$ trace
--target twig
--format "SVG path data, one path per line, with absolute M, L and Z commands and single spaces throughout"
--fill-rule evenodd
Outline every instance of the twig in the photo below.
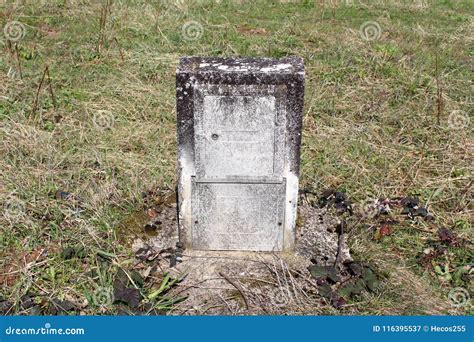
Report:
M 439 59 L 438 50 L 436 51 L 435 62 L 436 83 L 437 87 L 437 124 L 440 125 L 440 121 L 442 110 L 443 105 L 442 100 L 442 89 L 439 78 Z
M 342 252 L 342 248 L 344 236 L 344 226 L 345 224 L 343 220 L 340 225 L 340 230 L 338 233 L 338 245 L 337 252 L 334 264 L 334 267 L 336 267 L 340 260 Z
M 30 118 L 34 116 L 36 112 L 38 106 L 39 96 L 41 90 L 46 77 L 47 75 L 49 90 L 53 104 L 54 109 L 56 110 L 57 108 L 57 104 L 55 96 L 53 89 L 51 77 L 50 76 L 49 67 L 50 66 L 46 65 L 45 66 L 42 77 L 37 89 L 33 107 L 30 114 Z M 55 119 L 58 120 L 58 118 Z M 21 74 L 21 69 L 20 72 Z
M 220 304 L 216 304 L 212 305 L 209 305 L 209 306 L 199 313 L 199 315 L 203 315 L 208 311 L 211 309 L 216 308 L 222 307 L 222 305 Z M 219 299 L 225 299 L 223 300 L 229 299 L 227 300 L 233 299 L 233 297 L 223 298 L 222 297 Z
M 7 49 L 12 56 L 13 56 L 13 52 L 12 45 L 11 41 L 7 39 Z
M 226 299 L 227 298 L 224 298 L 221 294 L 217 293 L 217 296 L 223 301 L 230 313 L 234 315 L 235 313 L 232 309 L 230 305 Z M 235 297 L 230 297 L 227 299 L 232 299 Z
M 21 64 L 19 56 L 18 46 L 19 45 L 15 44 L 15 49 L 17 62 L 19 70 L 20 78 L 21 79 L 23 79 Z
M 110 10 L 111 1 L 110 0 L 106 0 L 101 9 L 101 14 L 99 22 L 100 27 L 99 28 L 99 37 L 97 45 L 97 53 L 100 54 L 103 46 L 104 45 L 105 31 L 107 16 Z
M 56 98 L 55 97 L 52 85 L 52 81 L 50 76 L 49 67 L 50 66 L 46 65 L 45 70 L 45 71 L 47 74 L 49 86 L 49 89 L 53 104 L 54 109 L 56 110 L 57 108 Z
M 33 107 L 32 106 L 32 110 L 30 114 L 30 118 L 31 118 L 35 115 L 37 108 L 38 104 L 39 94 L 43 84 L 46 74 L 47 66 L 46 66 L 44 71 L 40 82 L 37 89 Z
M 242 297 L 243 298 L 246 309 L 247 310 L 249 310 L 249 305 L 246 297 L 244 294 L 243 290 L 235 283 L 226 276 L 223 272 L 219 272 L 219 275 L 223 278 L 233 286 L 235 287 Z
M 292 277 L 291 271 L 287 263 L 286 265 L 286 272 L 288 273 L 292 288 L 293 288 L 293 292 L 294 298 L 297 303 L 301 302 L 300 301 L 298 293 L 301 292 L 302 292 L 307 296 L 306 294 L 297 283 L 296 284 L 293 275 Z M 297 291 L 297 287 L 298 289 L 300 291 Z
M 283 274 L 286 286 L 286 289 L 289 290 L 289 284 L 286 273 L 285 267 L 282 259 L 275 255 L 274 256 L 274 257 L 279 259 L 282 272 L 282 274 Z
M 119 49 L 119 52 L 121 57 L 121 61 L 124 62 L 124 55 L 120 44 L 117 38 L 118 37 L 114 37 L 114 41 L 116 42 Z

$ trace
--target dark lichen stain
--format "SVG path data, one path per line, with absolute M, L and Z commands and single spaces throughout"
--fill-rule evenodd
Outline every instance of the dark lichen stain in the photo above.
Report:
M 159 215 L 156 220 L 150 220 L 146 210 L 141 209 L 132 213 L 124 219 L 117 229 L 117 233 L 121 244 L 125 246 L 130 247 L 136 239 L 140 239 L 145 240 L 151 237 L 157 236 L 159 229 L 145 229 L 146 225 L 152 222 L 156 225 L 160 224 Z M 165 206 L 173 206 L 176 202 L 176 193 L 173 192 L 163 197 L 159 197 L 155 200 L 155 204 L 151 207 L 160 213 Z
M 130 215 L 121 223 L 117 229 L 117 233 L 119 237 L 119 241 L 122 245 L 130 247 L 135 239 L 139 238 L 142 239 L 157 235 L 156 234 L 156 231 L 150 231 L 152 230 L 145 231 L 144 227 L 149 222 L 149 217 L 143 209 L 138 211 L 134 212 Z

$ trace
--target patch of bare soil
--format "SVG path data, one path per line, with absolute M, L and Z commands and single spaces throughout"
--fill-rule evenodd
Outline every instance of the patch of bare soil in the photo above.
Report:
M 176 217 L 176 204 L 171 201 L 154 209 L 156 213 L 147 225 L 154 225 L 155 229 L 154 237 L 144 234 L 135 237 L 132 247 L 137 255 L 151 250 L 155 253 L 160 253 L 160 258 L 154 259 L 162 273 L 169 273 L 172 277 L 187 276 L 170 292 L 172 296 L 187 297 L 187 299 L 175 305 L 170 314 L 183 315 L 204 315 L 293 314 L 318 314 L 326 300 L 333 300 L 327 296 L 325 300 L 318 292 L 318 281 L 308 271 L 308 267 L 314 264 L 333 266 L 337 263 L 343 263 L 351 260 L 345 240 L 345 233 L 340 231 L 341 221 L 326 210 L 314 206 L 302 196 L 299 206 L 299 213 L 296 249 L 291 253 L 231 252 L 184 250 L 178 241 Z

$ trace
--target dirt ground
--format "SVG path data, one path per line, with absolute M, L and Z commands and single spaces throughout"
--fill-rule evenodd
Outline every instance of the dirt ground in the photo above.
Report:
M 186 300 L 177 304 L 170 313 L 179 315 L 230 314 L 317 314 L 321 299 L 317 294 L 317 283 L 310 275 L 307 268 L 314 263 L 321 265 L 334 265 L 338 257 L 338 264 L 352 260 L 346 242 L 346 233 L 341 237 L 335 230 L 342 221 L 325 210 L 313 206 L 301 196 L 297 232 L 297 241 L 294 252 L 279 253 L 211 251 L 185 250 L 179 253 L 175 265 L 171 265 L 166 257 L 158 260 L 160 270 L 174 277 L 185 277 L 171 293 L 175 296 L 186 296 Z M 149 249 L 156 251 L 172 251 L 179 244 L 176 217 L 176 203 L 168 203 L 161 206 L 160 212 L 151 222 L 159 223 L 156 236 L 135 238 L 133 248 L 135 253 Z M 342 246 L 338 248 L 341 240 Z

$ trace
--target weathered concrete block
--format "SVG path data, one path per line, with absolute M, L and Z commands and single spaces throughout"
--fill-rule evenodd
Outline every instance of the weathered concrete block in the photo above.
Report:
M 178 195 L 180 239 L 190 248 L 209 250 L 236 250 L 277 251 L 293 249 L 294 244 L 297 201 L 304 84 L 304 67 L 302 58 L 284 58 L 279 60 L 266 58 L 209 58 L 187 57 L 181 59 L 176 75 L 177 91 L 178 163 Z

